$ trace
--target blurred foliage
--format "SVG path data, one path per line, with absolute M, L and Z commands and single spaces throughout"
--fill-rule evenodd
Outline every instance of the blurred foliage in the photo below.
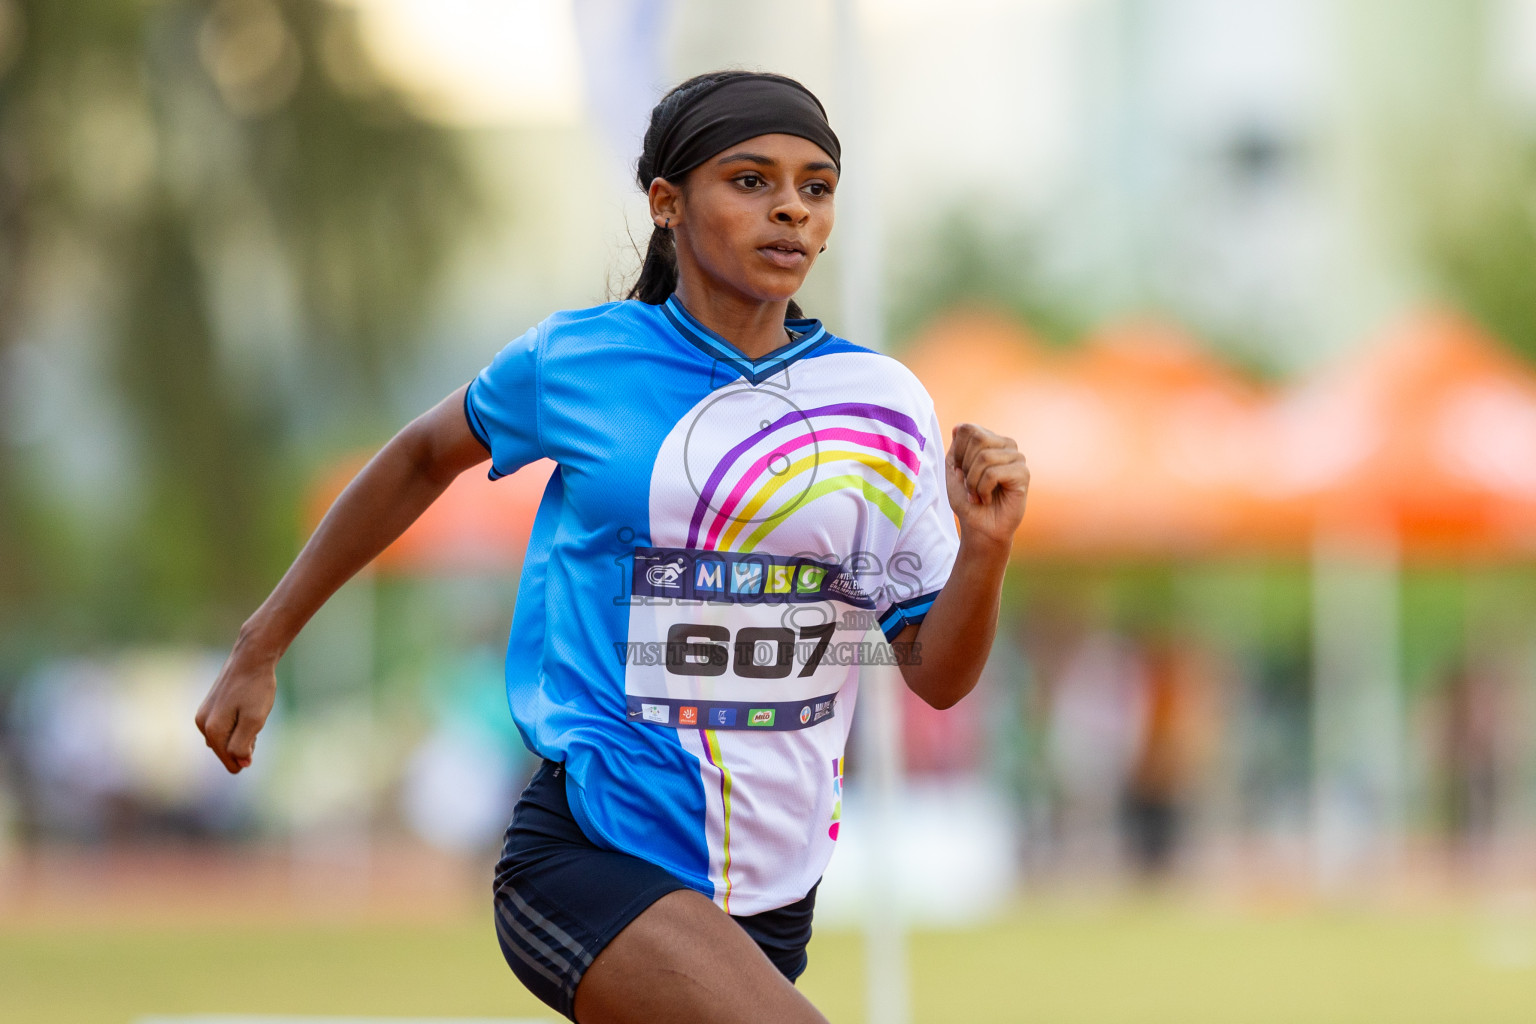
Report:
M 138 495 L 102 493 L 99 500 L 131 509 L 122 525 L 100 537 L 56 508 L 15 445 L 0 445 L 0 621 L 12 656 L 41 634 L 76 643 L 107 643 L 145 636 L 222 642 L 270 587 L 292 549 L 300 438 L 345 424 L 377 433 L 388 368 L 411 345 L 440 269 L 484 202 L 454 135 L 418 119 L 368 60 L 352 7 L 315 0 L 0 0 L 0 357 L 29 344 L 50 344 L 67 312 L 66 330 L 85 330 L 107 371 L 104 389 L 119 396 Z
M 1500 39 L 1512 7 L 1493 0 L 1351 0 L 1354 67 L 1361 99 L 1353 128 L 1362 136 L 1374 169 L 1374 202 L 1381 229 L 1395 247 L 1401 242 L 1427 275 L 1428 290 L 1480 320 L 1487 329 L 1529 358 L 1536 358 L 1536 116 L 1509 86 L 1509 50 Z
M 899 347 L 940 315 L 959 307 L 986 307 L 1011 315 L 1049 344 L 1066 345 L 1078 342 L 1091 322 L 1078 290 L 1053 283 L 1043 256 L 1043 237 L 1025 220 L 1000 217 L 974 205 L 944 209 L 933 221 L 915 228 L 908 243 L 892 248 L 909 255 L 909 260 L 895 267 L 887 312 L 889 334 Z
M 1513 123 L 1488 142 L 1493 152 L 1485 155 L 1463 154 L 1459 160 L 1478 182 L 1474 188 L 1453 180 L 1444 182 L 1427 206 L 1423 236 L 1430 266 L 1455 302 L 1478 318 L 1490 330 L 1532 360 L 1536 360 L 1536 130 Z

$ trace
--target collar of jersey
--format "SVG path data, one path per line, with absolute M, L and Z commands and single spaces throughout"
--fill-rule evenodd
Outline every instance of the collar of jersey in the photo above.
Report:
M 684 339 L 712 358 L 729 364 L 755 385 L 779 372 L 826 340 L 829 336 L 820 321 L 815 319 L 786 319 L 783 324 L 798 336 L 756 360 L 746 356 L 730 341 L 701 323 L 685 309 L 674 292 L 660 307 L 664 315 Z

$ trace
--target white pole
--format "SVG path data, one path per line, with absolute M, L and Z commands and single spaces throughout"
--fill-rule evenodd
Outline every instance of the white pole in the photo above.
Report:
M 1403 717 L 1400 676 L 1400 583 L 1398 542 L 1390 529 L 1353 528 L 1344 530 L 1322 529 L 1313 545 L 1313 812 L 1314 870 L 1323 891 L 1341 895 L 1375 869 L 1391 868 L 1399 849 L 1403 816 Z
M 837 129 L 843 149 L 842 176 L 848 187 L 839 190 L 837 202 L 838 225 L 833 237 L 838 250 L 843 328 L 848 338 L 858 344 L 878 350 L 886 348 L 881 302 L 881 240 L 876 143 L 868 84 L 868 76 L 854 0 L 836 0 L 840 107 L 837 112 Z
M 901 745 L 901 710 L 899 686 L 904 685 L 898 669 L 888 666 L 868 666 L 860 677 L 865 688 L 860 713 L 866 720 L 860 752 L 865 759 L 872 814 L 868 822 L 868 880 L 865 925 L 866 976 L 866 1018 L 869 1024 L 907 1024 L 911 1020 L 905 925 L 899 871 L 901 835 L 898 826 L 902 768 Z
M 870 1024 L 906 1024 L 910 1019 L 909 980 L 896 857 L 898 805 L 902 788 L 900 670 L 887 666 L 869 666 L 861 672 L 863 732 L 860 747 L 872 814 L 867 824 L 870 851 L 865 926 L 867 1019 Z M 885 348 L 881 303 L 881 247 L 879 183 L 873 171 L 878 164 L 869 79 L 854 0 L 836 0 L 840 105 L 836 120 L 843 151 L 843 179 L 847 187 L 839 190 L 837 244 L 839 252 L 843 330 L 852 341 L 881 351 Z

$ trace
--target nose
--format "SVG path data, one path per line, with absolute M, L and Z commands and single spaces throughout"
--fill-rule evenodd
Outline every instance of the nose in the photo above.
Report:
M 808 218 L 810 212 L 797 189 L 790 189 L 789 194 L 781 203 L 774 208 L 771 214 L 771 219 L 780 224 L 804 224 Z

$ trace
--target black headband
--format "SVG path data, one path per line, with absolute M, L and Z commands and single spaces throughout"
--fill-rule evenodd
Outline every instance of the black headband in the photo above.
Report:
M 641 187 L 648 190 L 651 178 L 659 177 L 673 182 L 732 145 L 764 134 L 788 134 L 807 139 L 821 147 L 840 168 L 840 145 L 827 120 L 823 106 L 809 90 L 791 79 L 769 74 L 751 74 L 726 79 L 699 93 L 673 120 L 657 142 L 653 166 L 640 168 Z

